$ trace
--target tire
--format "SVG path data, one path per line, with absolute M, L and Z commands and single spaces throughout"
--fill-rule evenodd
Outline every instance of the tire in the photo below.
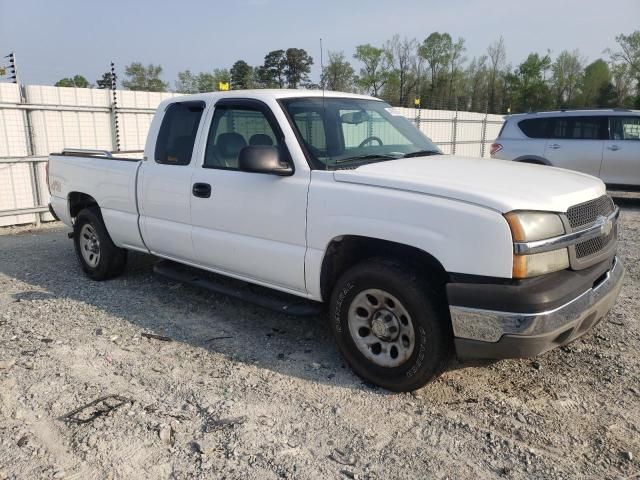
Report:
M 76 219 L 74 225 L 74 244 L 77 257 L 83 270 L 87 276 L 94 280 L 106 280 L 120 275 L 124 270 L 126 265 L 127 251 L 116 246 L 110 238 L 98 209 L 94 207 L 81 210 Z
M 451 325 L 445 300 L 440 298 L 426 280 L 410 267 L 396 261 L 384 259 L 371 259 L 358 264 L 350 269 L 339 278 L 333 290 L 330 305 L 331 328 L 342 355 L 357 375 L 369 382 L 394 392 L 405 392 L 419 389 L 441 373 L 453 351 Z

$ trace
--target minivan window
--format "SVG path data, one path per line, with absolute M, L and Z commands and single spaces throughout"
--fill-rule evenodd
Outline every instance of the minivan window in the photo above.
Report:
M 547 134 L 546 130 L 548 122 L 546 118 L 541 118 L 537 119 L 529 119 L 521 121 L 518 124 L 521 130 L 527 137 L 532 138 L 547 138 Z
M 199 101 L 191 102 L 179 102 L 170 104 L 166 109 L 157 138 L 155 152 L 155 161 L 162 164 L 179 165 L 188 165 L 191 161 L 192 154 L 197 132 L 202 114 L 206 103 Z
M 585 140 L 590 139 L 595 140 L 599 140 L 607 138 L 606 131 L 606 117 L 596 116 L 569 116 L 565 117 L 559 117 L 549 118 L 549 138 L 558 139 L 580 139 Z
M 610 134 L 612 140 L 640 140 L 640 116 L 629 117 L 615 116 L 610 118 Z

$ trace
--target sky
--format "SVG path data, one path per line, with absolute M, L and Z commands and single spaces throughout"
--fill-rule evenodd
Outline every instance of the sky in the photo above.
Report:
M 328 51 L 343 51 L 351 58 L 356 45 L 367 43 L 380 46 L 395 34 L 422 41 L 433 31 L 448 32 L 455 38 L 465 38 L 468 58 L 485 54 L 487 46 L 501 36 L 505 39 L 508 61 L 515 66 L 531 52 L 545 53 L 549 49 L 553 57 L 561 51 L 578 49 L 589 62 L 602 56 L 607 47 L 615 47 L 615 35 L 640 29 L 640 0 L 616 0 L 608 3 L 601 0 L 358 0 L 318 0 L 313 2 L 286 0 L 223 0 L 168 2 L 161 0 L 96 1 L 86 0 L 0 0 L 0 57 L 15 51 L 21 83 L 51 85 L 61 78 L 81 73 L 92 83 L 109 69 L 109 62 L 114 61 L 121 80 L 125 65 L 135 61 L 158 64 L 163 67 L 163 78 L 173 89 L 178 72 L 187 69 L 196 72 L 229 67 L 240 58 L 252 65 L 260 65 L 268 51 L 293 47 L 306 49 L 315 61 L 311 79 L 318 81 L 320 57 L 319 38 L 323 39 L 325 58 Z

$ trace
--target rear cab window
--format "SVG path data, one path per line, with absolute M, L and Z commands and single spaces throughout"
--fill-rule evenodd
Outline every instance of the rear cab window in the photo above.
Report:
M 184 166 L 190 164 L 199 124 L 206 104 L 202 101 L 172 102 L 166 109 L 157 138 L 154 158 L 157 163 L 163 164 Z

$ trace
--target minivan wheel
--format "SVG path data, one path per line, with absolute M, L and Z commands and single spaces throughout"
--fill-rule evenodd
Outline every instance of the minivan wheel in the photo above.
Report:
M 126 265 L 127 251 L 116 246 L 111 239 L 102 220 L 99 210 L 95 208 L 89 208 L 81 211 L 76 218 L 74 225 L 74 244 L 77 257 L 84 272 L 91 278 L 95 280 L 103 280 L 115 277 L 122 273 Z
M 452 339 L 449 318 L 443 306 L 444 301 L 421 275 L 409 267 L 393 260 L 371 259 L 356 265 L 341 276 L 333 291 L 330 307 L 331 317 L 331 328 L 341 352 L 354 371 L 365 380 L 393 391 L 413 391 L 423 386 L 439 374 L 446 364 L 452 350 Z

